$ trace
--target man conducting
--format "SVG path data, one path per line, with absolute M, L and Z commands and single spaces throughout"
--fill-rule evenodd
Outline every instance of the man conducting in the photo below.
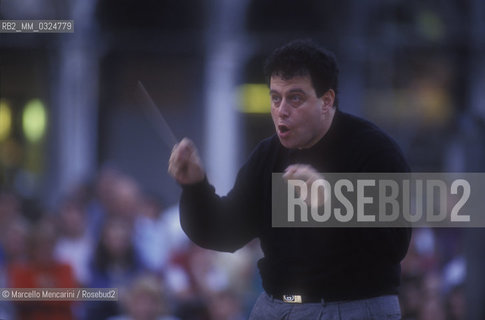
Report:
M 233 189 L 224 197 L 218 196 L 208 180 L 196 148 L 190 140 L 185 138 L 173 149 L 169 162 L 169 172 L 183 188 L 180 204 L 180 218 L 183 229 L 196 244 L 209 249 L 232 252 L 240 248 L 254 238 L 259 238 L 264 256 L 258 263 L 264 289 L 253 309 L 249 319 L 401 319 L 397 293 L 400 277 L 400 262 L 406 254 L 410 238 L 410 229 L 402 228 L 272 228 L 271 219 L 272 173 L 283 172 L 286 179 L 301 179 L 310 183 L 321 177 L 320 173 L 341 172 L 408 172 L 409 168 L 397 144 L 378 128 L 369 122 L 341 111 L 337 104 L 338 67 L 333 55 L 310 40 L 297 40 L 275 50 L 267 59 L 264 70 L 269 83 L 272 117 L 276 131 L 276 135 L 261 141 L 238 173 Z

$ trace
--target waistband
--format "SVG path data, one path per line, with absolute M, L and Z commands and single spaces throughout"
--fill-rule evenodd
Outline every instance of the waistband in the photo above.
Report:
M 270 298 L 279 301 L 286 303 L 293 303 L 297 304 L 306 303 L 324 303 L 322 304 L 331 303 L 343 303 L 362 300 L 382 298 L 383 297 L 398 297 L 394 294 L 386 294 L 374 296 L 369 296 L 356 298 L 346 299 L 328 298 L 320 296 L 314 295 L 308 295 L 300 294 L 302 295 L 293 294 L 289 294 L 273 295 L 269 293 L 266 293 Z

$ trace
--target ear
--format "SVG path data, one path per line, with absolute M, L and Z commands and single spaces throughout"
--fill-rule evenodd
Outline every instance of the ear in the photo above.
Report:
M 328 110 L 334 106 L 335 96 L 335 91 L 332 89 L 330 89 L 324 93 L 321 98 L 323 103 L 322 107 L 322 111 L 325 113 L 329 111 Z

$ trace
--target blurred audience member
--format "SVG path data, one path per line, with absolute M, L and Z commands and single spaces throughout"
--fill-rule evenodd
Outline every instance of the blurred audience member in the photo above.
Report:
M 161 203 L 154 197 L 144 196 L 141 200 L 139 212 L 140 213 L 135 222 L 135 244 L 140 253 L 140 257 L 145 265 L 153 272 L 161 272 L 166 266 L 170 257 L 172 246 L 168 228 L 163 218 Z
M 111 196 L 106 204 L 105 202 L 108 216 L 117 216 L 127 220 L 133 223 L 138 213 L 141 195 L 139 187 L 135 181 L 135 180 L 130 177 L 123 175 L 119 175 L 112 186 Z
M 244 320 L 243 312 L 241 302 L 241 297 L 234 292 L 230 290 L 223 290 L 225 291 L 218 292 L 211 295 L 209 303 L 209 309 L 211 320 Z
M 209 312 L 208 305 L 204 298 L 195 296 L 191 298 L 181 301 L 178 305 L 174 314 L 178 319 L 183 320 L 212 320 Z
M 9 228 L 2 235 L 2 242 L 3 258 L 6 264 L 21 263 L 25 263 L 27 260 L 28 236 L 30 231 L 30 227 L 28 222 L 23 218 L 19 216 L 13 220 L 8 223 Z
M 109 320 L 175 320 L 177 319 L 169 315 L 168 305 L 167 305 L 165 293 L 159 278 L 149 275 L 140 275 L 132 282 L 122 298 L 122 306 L 125 311 L 124 315 L 109 318 Z
M 55 248 L 55 254 L 58 260 L 69 264 L 73 269 L 78 282 L 81 286 L 85 286 L 90 282 L 89 264 L 93 251 L 93 236 L 87 230 L 86 212 L 83 203 L 77 200 L 70 199 L 62 203 L 59 212 L 59 220 L 58 227 L 60 232 L 60 236 Z
M 403 320 L 425 320 L 429 319 L 438 320 L 444 319 L 451 320 L 465 319 L 465 300 L 463 287 L 466 271 L 465 261 L 460 255 L 462 248 L 460 239 L 461 235 L 460 230 L 455 230 L 420 228 L 415 228 L 407 256 L 402 263 L 402 278 L 400 292 L 400 298 Z
M 442 286 L 443 284 L 441 274 L 435 272 L 431 272 L 426 274 L 424 278 L 421 296 L 422 297 L 421 304 L 419 312 L 418 319 L 423 320 L 446 320 L 445 308 L 442 293 Z
M 180 226 L 179 221 L 178 210 L 175 211 L 170 208 L 170 210 L 164 211 L 160 202 L 155 196 L 150 196 L 144 195 L 141 200 L 139 210 L 140 214 L 137 217 L 135 223 L 135 242 L 136 246 L 139 251 L 144 264 L 152 271 L 158 273 L 167 271 L 172 255 L 177 251 L 187 249 L 188 239 Z
M 123 291 L 136 275 L 143 270 L 138 254 L 133 244 L 132 226 L 130 222 L 120 217 L 113 216 L 106 220 L 105 224 L 102 230 L 100 238 L 96 248 L 91 266 L 91 281 L 89 287 L 96 288 L 119 288 L 121 295 Z M 102 319 L 119 314 L 119 307 L 117 303 L 113 302 L 105 302 L 100 301 L 88 303 L 87 319 Z
M 7 193 L 0 193 L 0 268 L 5 265 L 14 261 L 20 261 L 26 259 L 26 237 L 28 233 L 28 226 L 20 211 L 21 207 L 20 200 L 15 195 Z
M 9 264 L 18 263 L 25 263 L 27 258 L 27 236 L 29 232 L 29 227 L 28 223 L 21 215 L 21 206 L 20 199 L 13 194 L 9 193 L 0 193 L 0 287 L 5 288 L 9 286 L 8 279 L 7 268 Z M 0 319 L 14 319 L 14 305 L 9 301 L 0 301 Z
M 2 235 L 6 233 L 4 232 L 9 229 L 9 223 L 19 217 L 21 213 L 21 200 L 15 195 L 11 193 L 0 193 L 0 232 Z
M 412 275 L 416 275 L 431 271 L 438 267 L 439 258 L 437 257 L 436 242 L 436 237 L 434 231 L 428 228 L 416 228 L 413 232 L 409 248 L 405 259 L 401 262 L 402 274 Z
M 105 217 L 108 215 L 110 205 L 113 201 L 114 197 L 113 192 L 114 186 L 120 178 L 122 173 L 110 166 L 105 166 L 100 170 L 94 183 L 94 193 L 86 207 L 88 219 L 88 232 L 96 236 L 97 241 L 103 225 Z
M 99 204 L 102 208 L 104 215 L 109 210 L 109 206 L 113 201 L 114 196 L 113 193 L 113 186 L 117 184 L 117 180 L 118 181 L 122 175 L 118 170 L 110 166 L 104 166 L 100 171 L 97 178 L 96 185 L 96 200 L 99 201 Z
M 453 288 L 448 292 L 447 297 L 447 310 L 448 320 L 465 320 L 467 315 L 466 312 L 466 305 L 464 285 L 460 285 Z
M 95 183 L 95 191 L 94 195 L 86 207 L 88 219 L 88 233 L 98 237 L 101 231 L 100 227 L 104 225 L 104 220 L 114 216 L 123 218 L 131 223 L 133 223 L 138 213 L 140 203 L 140 199 L 142 195 L 138 185 L 135 180 L 116 169 L 108 166 L 101 170 Z
M 198 294 L 204 297 L 209 297 L 212 293 L 221 291 L 228 288 L 230 279 L 227 270 L 220 265 L 215 263 L 218 253 L 214 251 L 205 249 L 194 245 L 191 249 L 188 264 L 188 272 L 193 282 L 194 288 Z
M 421 304 L 417 320 L 446 320 L 446 316 L 443 305 L 442 301 L 437 297 L 432 297 L 427 299 Z
M 448 316 L 448 320 L 464 320 L 466 317 L 466 311 L 465 288 L 464 290 L 466 275 L 466 263 L 464 257 L 458 256 L 449 262 L 444 268 L 444 290 L 446 297 L 446 309 Z
M 11 287 L 18 288 L 73 288 L 77 286 L 73 272 L 69 265 L 57 261 L 54 257 L 54 249 L 56 238 L 56 232 L 54 223 L 47 219 L 43 219 L 37 223 L 32 230 L 30 235 L 28 248 L 29 258 L 27 263 L 16 262 L 9 265 L 9 283 Z M 22 301 L 17 303 L 17 319 L 54 320 L 66 320 L 73 319 L 72 306 L 72 302 L 68 301 Z
M 405 320 L 417 320 L 417 319 L 422 302 L 423 298 L 422 297 L 422 277 L 418 275 L 403 274 L 401 282 L 400 291 L 400 301 L 402 313 L 402 319 Z

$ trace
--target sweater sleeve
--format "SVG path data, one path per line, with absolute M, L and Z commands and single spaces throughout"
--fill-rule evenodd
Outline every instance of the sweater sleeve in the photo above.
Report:
M 258 172 L 257 166 L 258 158 L 255 152 L 247 163 L 239 170 L 233 189 L 225 196 L 218 196 L 213 186 L 209 184 L 207 178 L 197 184 L 183 186 L 180 204 L 180 220 L 182 228 L 192 241 L 198 245 L 205 248 L 219 251 L 234 252 L 256 237 L 260 225 L 259 220 L 261 216 L 262 200 L 262 184 L 257 182 Z

